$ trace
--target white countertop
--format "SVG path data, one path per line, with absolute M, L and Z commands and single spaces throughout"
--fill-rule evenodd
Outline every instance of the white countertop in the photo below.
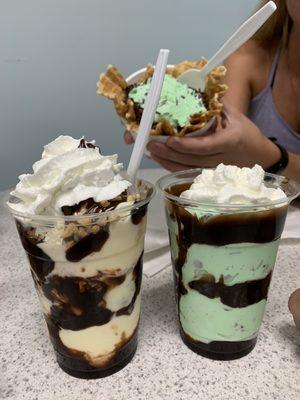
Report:
M 33 400 L 121 400 L 142 399 L 233 400 L 238 399 L 291 400 L 299 398 L 300 388 L 300 334 L 295 328 L 287 308 L 288 296 L 296 287 L 300 287 L 300 240 L 292 240 L 284 241 L 280 248 L 272 282 L 266 314 L 257 345 L 253 352 L 241 359 L 233 361 L 213 361 L 197 355 L 188 349 L 181 341 L 178 330 L 171 269 L 167 269 L 152 278 L 143 277 L 143 297 L 138 350 L 132 362 L 117 374 L 103 379 L 86 381 L 73 378 L 64 373 L 57 365 L 40 309 L 25 255 L 20 243 L 12 220 L 2 206 L 0 197 L 0 257 L 1 261 L 0 290 L 0 399 Z

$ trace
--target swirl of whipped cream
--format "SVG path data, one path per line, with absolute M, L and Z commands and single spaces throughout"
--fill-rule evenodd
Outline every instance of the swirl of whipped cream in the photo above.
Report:
M 99 151 L 94 142 L 87 143 L 83 138 L 78 140 L 68 136 L 60 136 L 44 147 L 42 159 L 33 164 L 33 174 L 24 174 L 18 177 L 20 181 L 10 194 L 21 200 L 17 203 L 9 203 L 10 207 L 17 211 L 31 214 L 42 215 L 62 215 L 61 207 L 66 206 L 71 206 L 89 198 L 93 198 L 95 202 L 112 199 L 119 195 L 131 185 L 131 183 L 122 178 L 119 173 L 122 168 L 122 164 L 117 163 L 117 155 L 106 156 L 102 156 Z
M 261 166 L 256 165 L 252 168 L 241 168 L 229 165 L 220 164 L 214 169 L 204 169 L 201 174 L 196 177 L 189 190 L 182 192 L 180 197 L 185 199 L 197 201 L 205 203 L 222 204 L 240 204 L 245 205 L 250 204 L 257 204 L 270 201 L 274 201 L 286 198 L 286 194 L 279 188 L 270 188 L 265 185 L 264 180 L 264 176 L 265 172 Z

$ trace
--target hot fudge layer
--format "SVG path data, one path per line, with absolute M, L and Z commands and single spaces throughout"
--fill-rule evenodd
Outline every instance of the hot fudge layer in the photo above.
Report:
M 178 309 L 182 339 L 194 351 L 204 356 L 216 359 L 232 359 L 241 357 L 253 349 L 264 314 L 269 286 L 276 257 L 280 238 L 286 217 L 287 205 L 270 209 L 262 209 L 254 206 L 252 211 L 225 211 L 208 205 L 200 206 L 184 205 L 168 198 L 166 207 Z M 178 197 L 190 189 L 191 183 L 171 186 L 168 193 Z
M 41 160 L 34 165 L 34 174 L 20 177 L 20 182 L 12 194 L 23 201 L 9 204 L 17 210 L 15 216 L 18 231 L 31 266 L 31 271 L 59 364 L 69 374 L 83 378 L 95 378 L 105 376 L 115 372 L 125 366 L 134 355 L 137 343 L 137 332 L 140 310 L 140 291 L 142 275 L 142 261 L 146 223 L 147 205 L 153 189 L 143 182 L 135 188 L 134 194 L 128 194 L 129 183 L 117 174 L 120 168 L 115 156 L 102 156 L 96 146 L 82 139 L 78 141 L 69 137 L 60 137 L 46 146 Z M 26 210 L 36 214 L 29 215 Z

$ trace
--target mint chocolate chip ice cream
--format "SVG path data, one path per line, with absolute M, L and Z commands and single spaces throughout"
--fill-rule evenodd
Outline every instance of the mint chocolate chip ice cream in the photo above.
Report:
M 191 182 L 191 171 L 188 179 L 181 178 L 181 183 L 173 183 L 166 188 L 166 196 L 167 216 L 181 332 L 184 342 L 193 350 L 202 355 L 216 359 L 232 359 L 241 357 L 252 350 L 263 318 L 269 287 L 276 258 L 279 242 L 286 216 L 288 200 L 283 190 L 266 179 L 263 169 L 257 165 L 252 168 L 240 168 L 221 164 L 214 170 L 204 170 Z
M 206 107 L 204 105 L 201 93 L 180 82 L 170 75 L 165 75 L 165 77 L 161 94 L 154 120 L 156 123 L 162 120 L 165 120 L 175 127 L 184 127 L 190 123 L 190 116 L 202 112 L 206 111 Z M 152 78 L 150 78 L 144 83 L 133 87 L 129 92 L 128 97 L 133 100 L 135 104 L 142 109 L 144 109 L 145 101 L 151 85 Z
M 60 136 L 44 148 L 42 159 L 33 165 L 33 173 L 20 176 L 20 180 L 8 204 L 14 216 L 21 241 L 30 262 L 31 272 L 59 364 L 68 374 L 83 378 L 94 378 L 109 375 L 124 367 L 134 355 L 137 344 L 137 333 L 140 311 L 140 293 L 147 206 L 152 192 L 152 186 L 141 182 L 134 194 L 127 194 L 131 183 L 120 175 L 122 164 L 117 163 L 117 155 L 103 156 L 94 142 L 88 142 L 83 138 L 78 140 L 67 136 Z

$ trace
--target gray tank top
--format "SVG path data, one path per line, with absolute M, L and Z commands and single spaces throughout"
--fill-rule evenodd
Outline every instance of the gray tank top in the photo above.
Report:
M 280 49 L 278 49 L 271 67 L 270 73 L 266 87 L 256 96 L 251 100 L 248 111 L 248 116 L 259 128 L 266 137 L 275 137 L 278 143 L 285 147 L 287 150 L 300 155 L 300 135 L 291 128 L 282 118 L 277 111 L 273 100 L 272 89 L 276 73 L 276 71 L 280 55 Z

